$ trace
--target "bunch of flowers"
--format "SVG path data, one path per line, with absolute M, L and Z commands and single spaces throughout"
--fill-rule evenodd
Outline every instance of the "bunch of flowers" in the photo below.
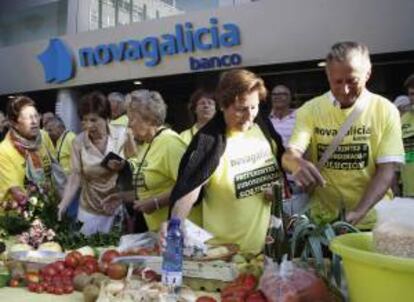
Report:
M 29 244 L 30 245 L 35 248 L 36 248 L 41 244 L 45 242 L 52 241 L 56 235 L 54 231 L 45 227 L 41 220 L 37 219 L 35 219 L 31 224 L 30 228 L 27 232 L 23 232 L 21 235 L 17 236 L 17 240 L 21 243 Z

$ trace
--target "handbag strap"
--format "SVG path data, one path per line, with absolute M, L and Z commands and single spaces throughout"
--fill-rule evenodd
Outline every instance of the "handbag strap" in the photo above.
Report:
M 58 162 L 60 162 L 60 158 L 62 147 L 64 143 L 64 141 L 66 137 L 66 136 L 69 132 L 67 129 L 63 135 L 60 145 L 59 145 L 56 158 Z
M 337 134 L 329 146 L 325 150 L 320 159 L 316 165 L 319 171 L 320 171 L 335 151 L 353 124 L 363 111 L 368 100 L 363 98 L 359 98 L 356 103 L 355 107 L 346 120 L 342 125 Z

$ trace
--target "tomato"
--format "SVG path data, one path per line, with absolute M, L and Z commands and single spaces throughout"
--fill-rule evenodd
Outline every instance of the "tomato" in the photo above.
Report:
M 73 268 L 73 269 L 77 268 L 77 267 L 79 264 L 79 260 L 74 256 L 69 254 L 65 258 L 65 263 L 66 267 Z
M 127 266 L 123 264 L 115 263 L 110 263 L 107 270 L 107 275 L 112 279 L 118 280 L 122 279 L 126 276 L 127 272 Z
M 55 268 L 57 272 L 61 272 L 62 271 L 66 268 L 65 266 L 65 262 L 63 261 L 55 261 L 57 262 L 53 263 L 53 267 Z
M 96 260 L 87 259 L 84 263 L 84 267 L 86 270 L 88 274 L 90 274 L 94 273 L 98 271 L 98 262 L 97 264 Z
M 48 275 L 44 275 L 42 278 L 43 281 L 47 283 L 51 283 L 52 282 L 52 278 L 54 277 Z
M 74 290 L 74 286 L 72 285 L 66 285 L 63 287 L 63 291 L 65 294 L 69 294 L 73 292 Z
M 99 263 L 99 272 L 103 273 L 104 274 L 108 273 L 107 272 L 108 266 L 109 266 L 108 262 L 103 262 Z
M 142 273 L 142 279 L 147 282 L 159 281 L 159 276 L 155 271 L 148 269 L 144 269 Z
M 18 287 L 20 284 L 19 280 L 15 279 L 11 279 L 9 282 L 9 286 L 12 287 Z
M 217 302 L 214 298 L 207 296 L 202 296 L 198 298 L 197 298 L 196 302 Z
M 40 282 L 40 278 L 39 274 L 34 272 L 30 272 L 29 274 L 29 272 L 25 274 L 25 281 L 28 283 L 38 283 Z
M 79 265 L 83 265 L 85 262 L 89 261 L 93 261 L 97 263 L 98 262 L 96 258 L 90 255 L 85 255 L 87 256 L 82 256 L 82 258 L 81 258 L 79 263 L 81 264 Z
M 50 285 L 46 287 L 46 289 L 47 293 L 54 294 L 55 290 L 55 287 L 52 285 Z
M 236 284 L 240 284 L 244 286 L 246 288 L 250 290 L 252 290 L 256 288 L 257 284 L 257 279 L 254 275 L 250 274 L 243 274 L 239 276 L 235 281 Z
M 62 295 L 64 292 L 62 287 L 57 286 L 56 288 L 55 286 L 54 293 L 54 294 L 58 295 Z
M 62 277 L 62 284 L 65 285 L 73 285 L 73 278 L 71 277 Z
M 81 262 L 82 257 L 83 257 L 81 253 L 77 251 L 73 251 L 71 252 L 66 256 L 71 256 L 78 260 L 78 262 Z
M 30 292 L 36 292 L 38 285 L 39 284 L 33 283 L 29 283 L 27 287 Z
M 63 277 L 68 277 L 72 278 L 74 274 L 74 270 L 70 268 L 67 268 L 61 272 L 60 275 Z
M 37 292 L 35 293 L 43 293 L 45 290 L 44 286 L 42 284 L 38 284 L 38 285 L 35 291 Z
M 86 273 L 88 274 L 86 270 L 84 269 L 86 268 L 81 267 L 77 267 L 74 271 L 73 276 L 77 276 L 77 275 L 82 273 Z
M 110 250 L 106 250 L 103 254 L 101 258 L 102 262 L 104 262 L 111 263 L 113 259 L 120 256 L 120 253 L 117 251 L 112 249 Z
M 52 277 L 57 274 L 57 273 L 56 269 L 52 266 L 49 266 L 49 265 L 45 268 L 44 272 L 44 276 L 48 276 Z
M 60 286 L 62 283 L 62 277 L 59 275 L 55 275 L 52 279 L 52 284 L 55 286 Z

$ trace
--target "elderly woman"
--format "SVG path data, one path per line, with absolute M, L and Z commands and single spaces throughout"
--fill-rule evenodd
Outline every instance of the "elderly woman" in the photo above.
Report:
M 78 220 L 84 223 L 80 231 L 86 235 L 90 235 L 97 232 L 106 233 L 110 231 L 113 221 L 117 209 L 109 211 L 103 206 L 103 200 L 110 194 L 116 192 L 116 181 L 119 174 L 111 170 L 103 165 L 104 160 L 110 152 L 117 154 L 122 158 L 129 155 L 127 146 L 131 143 L 126 127 L 120 126 L 116 126 L 110 125 L 111 114 L 109 101 L 101 92 L 92 92 L 81 99 L 79 110 L 79 115 L 82 121 L 83 131 L 75 139 L 72 146 L 73 147 L 71 158 L 72 170 L 62 199 L 59 205 L 59 210 L 58 214 L 60 220 L 79 188 L 81 189 L 80 200 L 80 204 L 78 214 Z
M 181 137 L 187 145 L 190 143 L 193 137 L 197 132 L 201 128 L 215 115 L 216 111 L 216 103 L 211 93 L 209 93 L 201 89 L 198 89 L 191 95 L 188 109 L 190 113 L 195 121 L 194 125 L 190 128 L 180 133 Z
M 233 70 L 223 74 L 218 85 L 216 97 L 221 110 L 215 117 L 196 134 L 183 157 L 180 166 L 180 173 L 170 198 L 173 205 L 170 216 L 185 220 L 194 203 L 200 198 L 200 192 L 203 192 L 202 211 L 203 227 L 214 235 L 213 241 L 218 244 L 231 243 L 238 244 L 242 252 L 258 253 L 264 246 L 266 233 L 269 223 L 271 206 L 267 196 L 264 191 L 271 187 L 283 174 L 280 168 L 280 160 L 283 149 L 280 137 L 273 129 L 271 124 L 267 119 L 263 121 L 258 118 L 259 104 L 266 96 L 266 90 L 262 79 L 247 70 Z
M 40 118 L 33 100 L 26 96 L 20 96 L 8 102 L 7 114 L 10 128 L 5 138 L 0 144 L 0 202 L 20 199 L 26 195 L 25 186 L 30 182 L 35 185 L 41 187 L 45 185 L 50 187 L 51 179 L 51 166 L 50 153 L 54 150 L 53 145 L 47 133 L 40 129 Z
M 145 90 L 139 90 L 132 93 L 128 96 L 129 102 L 127 113 L 130 127 L 136 140 L 140 142 L 137 154 L 128 160 L 130 166 L 133 172 L 133 186 L 135 189 L 135 194 L 115 194 L 107 198 L 114 201 L 113 204 L 116 204 L 116 200 L 133 201 L 135 210 L 143 213 L 149 230 L 152 231 L 158 231 L 162 222 L 167 219 L 170 193 L 177 177 L 180 160 L 185 151 L 186 146 L 177 133 L 169 129 L 164 126 L 167 111 L 167 107 L 161 96 L 158 92 Z M 190 219 L 194 222 L 201 225 L 199 208 L 191 212 Z

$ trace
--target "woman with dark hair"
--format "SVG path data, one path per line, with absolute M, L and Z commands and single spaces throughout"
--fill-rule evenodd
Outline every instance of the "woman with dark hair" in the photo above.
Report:
M 109 101 L 107 100 L 106 96 L 99 92 L 93 92 L 82 97 L 79 109 L 79 115 L 82 121 L 83 130 L 75 139 L 72 146 L 72 171 L 65 189 L 62 200 L 59 205 L 59 220 L 62 217 L 79 188 L 81 189 L 80 200 L 80 204 L 78 212 L 78 220 L 84 223 L 81 232 L 88 236 L 97 232 L 106 233 L 110 231 L 114 217 L 118 209 L 109 211 L 103 206 L 102 201 L 110 194 L 116 191 L 116 187 L 117 173 L 109 169 L 102 165 L 104 158 L 111 152 L 123 157 L 130 155 L 129 149 L 127 145 L 133 142 L 126 128 L 122 126 L 118 126 L 110 125 L 111 114 Z
M 50 187 L 51 183 L 51 160 L 49 154 L 54 150 L 53 145 L 47 133 L 40 129 L 40 118 L 33 100 L 26 96 L 19 96 L 9 102 L 7 110 L 7 116 L 10 128 L 5 138 L 0 144 L 0 203 L 6 201 L 20 199 L 26 196 L 25 186 L 30 182 L 34 185 L 40 187 Z
M 190 143 L 193 137 L 197 132 L 201 128 L 215 115 L 216 111 L 216 103 L 213 97 L 213 94 L 201 89 L 197 89 L 191 96 L 188 108 L 191 115 L 194 121 L 194 125 L 190 128 L 180 133 L 181 137 L 187 145 Z
M 172 205 L 171 216 L 181 219 L 185 219 L 195 203 L 202 196 L 202 217 L 203 227 L 213 235 L 214 243 L 219 244 L 229 243 L 238 244 L 242 252 L 258 253 L 264 247 L 266 232 L 269 225 L 271 206 L 271 185 L 283 177 L 280 161 L 282 152 L 284 151 L 280 136 L 276 133 L 268 119 L 262 120 L 258 115 L 260 102 L 266 98 L 266 91 L 263 80 L 252 72 L 245 70 L 234 70 L 223 73 L 215 94 L 221 110 L 195 135 L 181 161 L 177 182 L 171 193 L 170 200 Z

